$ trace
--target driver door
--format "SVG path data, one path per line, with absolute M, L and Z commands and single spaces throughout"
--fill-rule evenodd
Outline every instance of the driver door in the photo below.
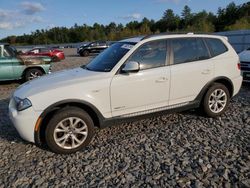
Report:
M 156 108 L 164 107 L 168 105 L 169 95 L 169 91 L 170 71 L 169 66 L 165 66 L 168 58 L 167 45 L 167 40 L 156 40 L 158 41 L 149 42 L 139 47 L 129 58 L 125 63 L 132 61 L 137 61 L 140 65 L 140 70 L 136 73 L 124 73 L 120 72 L 114 76 L 111 82 L 111 102 L 112 116 L 120 116 L 133 113 L 140 112 L 147 112 L 147 110 L 158 109 Z
M 0 59 L 0 80 L 9 80 L 13 79 L 13 71 L 12 58 L 11 56 L 5 48 L 3 49 L 2 50 L 2 46 L 0 46 L 0 52 L 1 50 Z

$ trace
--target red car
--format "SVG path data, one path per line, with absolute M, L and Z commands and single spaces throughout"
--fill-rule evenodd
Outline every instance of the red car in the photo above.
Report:
M 38 47 L 34 48 L 26 52 L 21 54 L 21 55 L 36 56 L 48 56 L 52 58 L 52 61 L 59 61 L 65 59 L 65 56 L 63 51 L 56 49 L 49 48 L 43 47 Z

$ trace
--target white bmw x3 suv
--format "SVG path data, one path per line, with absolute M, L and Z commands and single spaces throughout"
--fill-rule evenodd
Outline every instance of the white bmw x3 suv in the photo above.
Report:
M 9 108 L 10 117 L 14 125 L 23 139 L 39 144 L 46 144 L 53 152 L 66 154 L 78 151 L 89 144 L 94 134 L 95 126 L 100 128 L 110 125 L 119 120 L 142 116 L 146 114 L 155 114 L 159 112 L 187 110 L 187 109 L 200 107 L 209 117 L 215 117 L 221 115 L 226 109 L 231 98 L 239 92 L 242 82 L 238 56 L 225 37 L 209 35 L 183 34 L 170 35 L 162 34 L 128 39 L 117 42 L 96 57 L 86 66 L 49 75 L 24 84 L 15 91 L 10 101 Z

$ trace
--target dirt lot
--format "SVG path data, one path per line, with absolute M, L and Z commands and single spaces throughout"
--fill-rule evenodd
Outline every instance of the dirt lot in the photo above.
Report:
M 250 187 L 250 85 L 244 84 L 238 96 L 233 99 L 226 113 L 218 119 L 206 118 L 192 111 L 171 114 L 160 116 L 98 130 L 96 135 L 89 147 L 82 151 L 71 155 L 57 155 L 22 140 L 19 136 L 8 117 L 8 98 L 20 82 L 2 82 L 0 86 L 0 188 L 5 187 L 53 186 L 60 187 L 72 186 L 77 187 L 105 187 L 109 186 L 118 187 L 209 187 Z M 75 49 L 65 49 L 66 59 L 62 62 L 56 63 L 53 67 L 53 71 L 75 67 L 88 63 L 91 58 L 85 58 L 75 55 Z

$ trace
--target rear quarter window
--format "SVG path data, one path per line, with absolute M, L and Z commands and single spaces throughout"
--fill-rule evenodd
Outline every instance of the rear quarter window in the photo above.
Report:
M 220 39 L 210 38 L 206 38 L 205 40 L 211 52 L 212 57 L 214 57 L 224 53 L 228 51 L 228 49 L 225 45 Z

